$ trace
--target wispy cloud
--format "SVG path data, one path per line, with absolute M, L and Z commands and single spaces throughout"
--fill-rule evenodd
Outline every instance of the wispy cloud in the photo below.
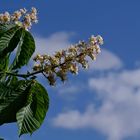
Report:
M 74 94 L 80 91 L 79 87 L 78 87 L 75 85 L 64 85 L 64 88 L 63 86 L 63 85 L 62 85 L 58 92 L 60 94 L 63 96 L 65 94 Z
M 70 41 L 71 37 L 76 33 L 72 32 L 57 32 L 55 33 L 54 33 L 48 37 L 47 38 L 39 36 L 40 35 L 36 35 L 35 39 L 36 41 L 36 47 L 37 45 L 36 52 L 34 53 L 41 54 L 52 54 L 56 51 L 69 47 L 69 46 L 71 43 Z
M 109 70 L 113 70 L 120 69 L 123 65 L 122 61 L 121 60 L 118 56 L 111 52 L 105 49 L 101 49 L 102 51 L 97 58 L 97 60 L 93 63 L 94 62 L 90 61 L 90 67 L 91 71 L 92 69 L 100 71 Z

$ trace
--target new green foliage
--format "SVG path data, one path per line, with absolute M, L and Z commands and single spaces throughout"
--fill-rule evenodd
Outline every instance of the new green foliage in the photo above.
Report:
M 35 42 L 33 37 L 30 32 L 29 32 L 23 28 L 14 24 L 0 24 L 0 125 L 1 125 L 5 123 L 17 122 L 19 130 L 19 136 L 26 133 L 32 133 L 40 127 L 43 122 L 49 107 L 49 99 L 48 94 L 45 88 L 37 81 L 33 78 L 24 78 L 22 79 L 18 77 L 18 72 L 22 66 L 23 66 L 27 65 L 31 57 L 35 50 Z M 11 55 L 13 58 L 13 62 L 9 63 L 10 61 Z

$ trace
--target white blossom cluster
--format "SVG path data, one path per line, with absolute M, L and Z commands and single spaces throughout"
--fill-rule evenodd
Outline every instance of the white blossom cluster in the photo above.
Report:
M 86 69 L 90 66 L 88 66 L 87 56 L 89 56 L 92 60 L 96 60 L 97 55 L 101 52 L 100 47 L 103 43 L 103 38 L 99 35 L 97 36 L 91 36 L 88 42 L 83 41 L 79 41 L 79 43 L 74 45 L 71 45 L 68 49 L 59 51 L 54 54 L 53 56 L 45 55 L 41 55 L 39 54 L 34 58 L 35 64 L 33 68 L 34 71 L 41 71 L 43 75 L 47 78 L 50 84 L 51 85 L 55 85 L 56 81 L 57 76 L 58 77 L 63 81 L 65 81 L 67 78 L 67 73 L 70 72 L 74 74 L 78 74 L 79 65 L 80 63 L 82 67 Z
M 20 26 L 21 26 L 27 30 L 31 28 L 32 24 L 32 23 L 36 23 L 38 22 L 37 17 L 37 12 L 36 8 L 32 7 L 31 11 L 30 12 L 26 12 L 28 11 L 24 8 L 25 9 L 21 9 L 17 11 L 16 11 L 12 14 L 11 14 L 8 12 L 7 12 L 0 14 L 0 23 L 5 24 L 3 23 L 7 24 L 10 23 L 14 23 Z

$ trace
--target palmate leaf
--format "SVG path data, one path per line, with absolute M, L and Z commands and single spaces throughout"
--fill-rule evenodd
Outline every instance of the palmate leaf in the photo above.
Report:
M 30 33 L 28 31 L 24 30 L 23 30 L 20 43 L 19 43 L 17 51 L 16 56 L 11 66 L 11 70 L 12 69 L 22 68 L 20 67 L 26 65 L 31 57 L 35 50 L 35 43 L 34 39 Z
M 13 25 L 9 24 L 7 25 L 6 23 L 5 25 L 1 25 L 0 28 L 0 71 L 4 71 L 7 70 L 9 63 L 9 57 L 10 55 L 8 53 L 12 52 L 17 46 L 20 40 L 21 33 L 20 29 L 21 28 L 17 26 L 12 24 Z M 6 76 L 2 74 L 0 76 L 1 81 L 5 79 L 4 77 Z
M 10 24 L 0 24 L 0 60 L 1 62 L 5 60 L 5 58 L 7 54 L 12 52 L 16 47 L 18 47 L 16 55 L 14 60 L 10 68 L 13 69 L 21 68 L 21 66 L 23 66 L 27 64 L 30 58 L 34 52 L 35 50 L 35 43 L 34 39 L 30 33 L 24 29 L 16 25 Z M 4 60 L 3 59 L 4 57 Z
M 3 73 L 8 70 L 9 71 L 15 70 L 27 64 L 28 62 L 35 50 L 35 43 L 34 39 L 30 33 L 24 29 L 16 25 L 8 24 L 10 25 L 4 24 L 0 24 L 0 73 L 1 71 L 0 80 L 0 126 L 4 123 L 8 123 L 15 122 L 17 121 L 19 128 L 19 135 L 21 135 L 27 133 L 32 133 L 40 127 L 43 122 L 49 107 L 49 99 L 48 94 L 44 87 L 36 81 L 35 83 L 31 82 L 34 80 L 22 80 L 18 81 L 17 77 L 13 76 L 8 76 L 4 74 Z M 9 61 L 11 54 L 15 49 L 16 47 L 17 49 L 16 55 L 9 68 Z
M 11 28 L 4 33 L 0 38 L 0 58 L 2 58 L 2 57 L 7 55 L 7 53 L 12 52 L 17 46 L 20 40 L 21 34 L 20 27 L 16 26 L 16 27 Z
M 22 108 L 25 104 L 27 99 L 28 91 L 30 89 L 29 82 L 27 85 L 27 82 L 23 81 L 18 81 L 20 82 L 16 82 L 18 83 L 12 87 L 10 86 L 8 86 L 4 83 L 0 82 L 0 125 L 2 125 L 4 123 L 16 122 L 16 114 L 18 110 Z
M 40 127 L 43 122 L 45 117 L 48 110 L 49 104 L 49 99 L 48 94 L 44 87 L 40 84 L 36 82 L 31 88 L 29 92 L 29 96 L 27 101 L 27 105 L 23 107 L 23 108 L 19 110 L 16 116 L 17 116 L 17 121 L 19 128 L 19 136 L 26 133 L 31 133 L 31 134 Z

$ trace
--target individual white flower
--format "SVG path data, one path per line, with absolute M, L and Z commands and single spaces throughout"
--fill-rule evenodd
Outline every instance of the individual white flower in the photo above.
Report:
M 104 42 L 102 37 L 101 37 L 99 34 L 96 38 L 99 44 L 99 45 L 103 45 Z
M 69 69 L 71 73 L 78 74 L 78 66 L 75 64 L 71 64 Z
M 24 9 L 20 9 L 21 14 L 25 14 L 27 11 L 25 8 Z
M 10 16 L 9 12 L 5 12 L 3 15 L 3 21 L 5 22 L 9 22 L 10 20 Z
M 90 35 L 92 36 L 89 38 L 90 43 L 93 45 L 97 42 L 96 37 L 94 35 Z
M 37 14 L 37 9 L 34 7 L 32 7 L 31 10 L 32 13 Z
M 95 46 L 96 52 L 98 55 L 101 51 L 100 46 L 97 44 Z
M 20 11 L 15 11 L 13 15 L 12 14 L 12 18 L 14 21 L 18 21 L 21 17 L 22 15 Z

